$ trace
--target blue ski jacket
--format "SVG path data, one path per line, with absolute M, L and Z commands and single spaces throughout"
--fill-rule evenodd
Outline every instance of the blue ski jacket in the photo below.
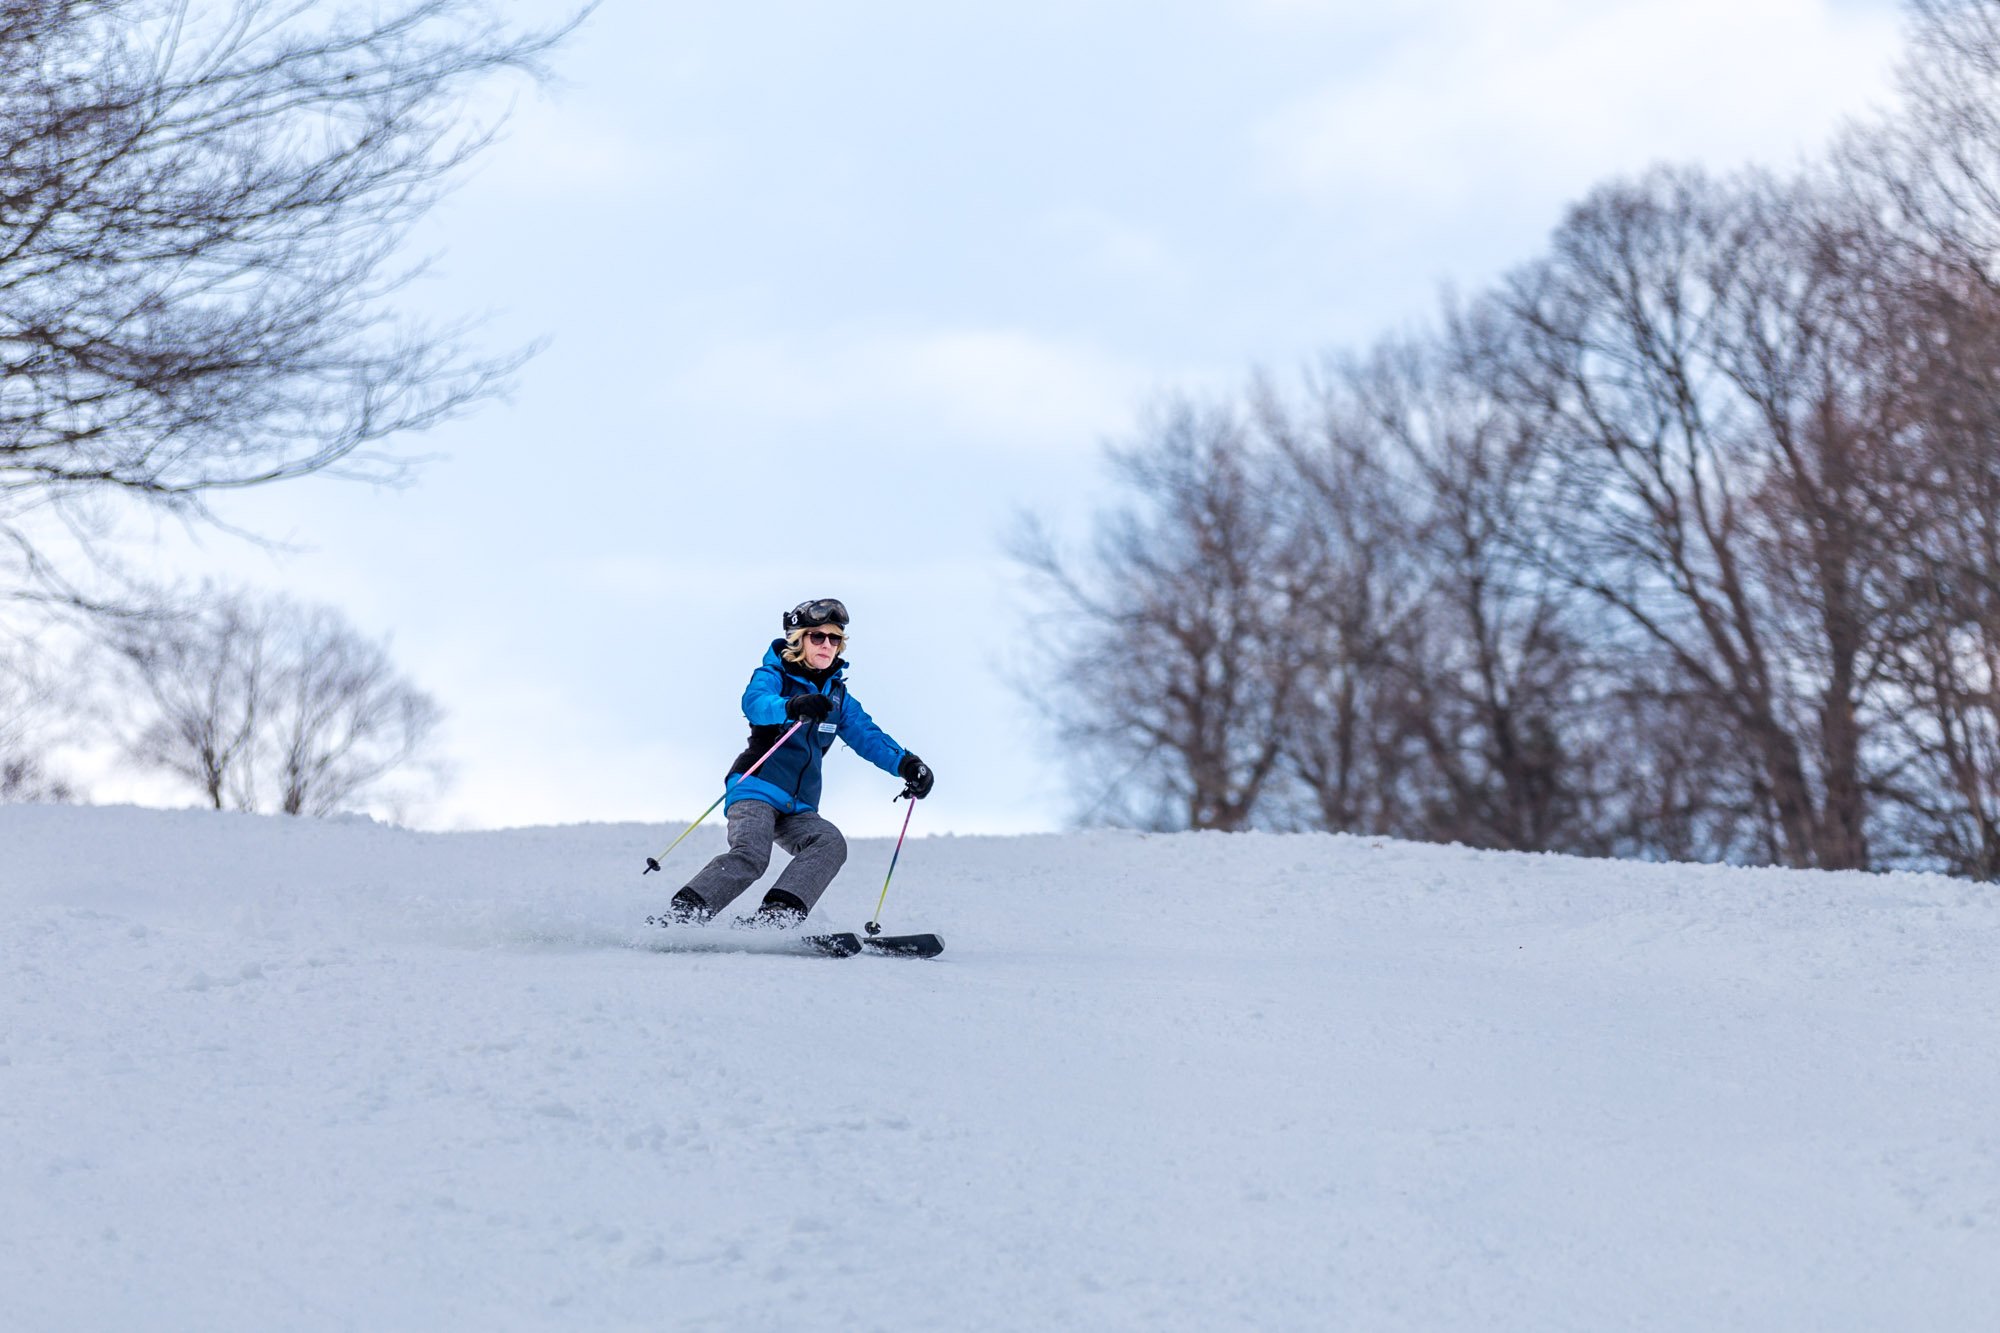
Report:
M 726 808 L 746 799 L 764 802 L 787 814 L 816 809 L 822 790 L 821 764 L 836 737 L 877 767 L 894 776 L 906 750 L 880 729 L 846 690 L 846 659 L 837 659 L 824 680 L 816 683 L 781 657 L 784 639 L 774 640 L 757 669 L 752 674 L 742 698 L 742 709 L 751 726 L 748 746 L 731 766 L 727 784 Z M 823 723 L 803 725 L 751 775 L 743 776 L 792 725 L 785 711 L 787 700 L 807 692 L 830 696 L 835 707 Z

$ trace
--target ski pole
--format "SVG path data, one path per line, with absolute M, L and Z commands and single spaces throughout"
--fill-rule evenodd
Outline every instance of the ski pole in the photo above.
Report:
M 881 928 L 879 920 L 888 889 L 916 803 L 915 798 L 911 796 L 902 828 L 881 893 L 874 918 L 867 922 L 864 927 L 867 934 L 872 936 L 880 934 Z M 911 795 L 906 789 L 904 796 Z
M 725 792 L 692 823 L 662 852 L 656 857 L 649 857 L 643 874 L 660 870 L 662 862 L 680 842 L 721 805 L 728 795 L 726 787 Z M 801 718 L 793 723 L 764 754 L 740 776 L 746 778 L 755 773 L 759 767 L 803 725 L 805 720 Z

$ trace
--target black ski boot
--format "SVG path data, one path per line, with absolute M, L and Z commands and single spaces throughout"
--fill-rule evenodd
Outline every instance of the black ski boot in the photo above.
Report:
M 783 929 L 795 926 L 804 921 L 808 910 L 805 904 L 790 892 L 774 889 L 767 893 L 760 906 L 749 919 L 748 924 L 763 928 Z
M 705 923 L 713 914 L 702 899 L 686 887 L 675 894 L 666 912 L 647 919 L 649 924 L 661 926 L 686 925 L 697 925 Z

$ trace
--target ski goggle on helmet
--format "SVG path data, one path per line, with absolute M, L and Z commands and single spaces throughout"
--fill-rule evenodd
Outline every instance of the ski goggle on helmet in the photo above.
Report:
M 833 624 L 845 627 L 849 621 L 848 610 L 839 599 L 826 598 L 803 602 L 783 615 L 783 628 L 788 632 L 797 629 Z

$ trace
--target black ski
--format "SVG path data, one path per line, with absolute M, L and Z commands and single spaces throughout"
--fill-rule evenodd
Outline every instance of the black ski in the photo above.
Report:
M 860 945 L 871 951 L 891 955 L 922 958 L 935 957 L 943 951 L 944 943 L 937 934 L 924 933 L 892 936 L 871 935 L 860 938 Z

